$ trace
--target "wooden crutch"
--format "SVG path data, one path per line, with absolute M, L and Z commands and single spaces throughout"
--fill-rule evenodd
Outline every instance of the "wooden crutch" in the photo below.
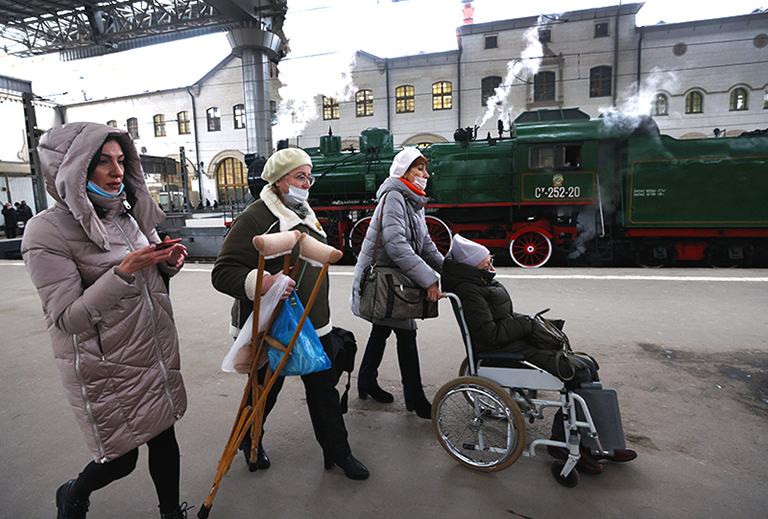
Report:
M 249 429 L 252 435 L 251 450 L 249 458 L 251 462 L 256 459 L 257 439 L 261 435 L 262 419 L 267 396 L 288 359 L 317 296 L 330 264 L 338 261 L 344 255 L 339 251 L 305 234 L 301 234 L 297 231 L 291 231 L 253 237 L 254 247 L 260 252 L 257 273 L 257 281 L 254 301 L 253 328 L 251 344 L 251 362 L 248 380 L 229 438 L 218 464 L 216 476 L 206 499 L 198 513 L 198 519 L 207 519 L 222 478 L 228 471 L 240 445 Z M 284 255 L 283 273 L 287 274 L 290 269 L 290 255 L 297 241 L 299 242 L 299 259 L 295 265 L 291 275 L 295 278 L 301 260 L 322 268 L 300 320 L 288 345 L 282 345 L 268 334 L 278 313 L 279 307 L 273 312 L 263 334 L 258 333 L 258 315 L 265 260 Z M 286 352 L 273 373 L 268 364 L 264 381 L 259 385 L 257 373 L 259 362 L 266 343 L 272 345 Z M 248 395 L 252 396 L 252 405 L 247 405 Z

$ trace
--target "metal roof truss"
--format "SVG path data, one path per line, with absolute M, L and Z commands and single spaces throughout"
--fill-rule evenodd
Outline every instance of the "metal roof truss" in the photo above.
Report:
M 0 37 L 22 45 L 25 49 L 18 51 L 8 49 L 9 53 L 24 57 L 59 52 L 64 60 L 85 58 L 178 39 L 226 30 L 240 24 L 201 0 L 170 0 L 110 1 L 97 2 L 56 0 L 27 0 L 22 2 L 6 0 L 0 0 Z

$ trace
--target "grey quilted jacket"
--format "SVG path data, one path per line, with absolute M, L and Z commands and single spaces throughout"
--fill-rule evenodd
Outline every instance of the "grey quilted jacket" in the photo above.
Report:
M 118 274 L 115 269 L 128 252 L 160 241 L 153 227 L 165 217 L 146 188 L 139 159 L 132 141 L 126 132 L 104 125 L 89 123 L 72 123 L 50 131 L 42 137 L 38 149 L 48 191 L 56 203 L 30 220 L 23 236 L 22 254 L 31 278 L 39 293 L 57 364 L 68 400 L 95 460 L 99 462 L 110 461 L 145 443 L 175 423 L 186 410 L 186 395 L 181 375 L 178 341 L 170 299 L 159 269 L 169 276 L 177 272 L 166 264 L 144 268 L 133 275 Z M 127 190 L 118 198 L 110 199 L 85 192 L 87 166 L 105 139 L 111 134 L 117 137 L 126 153 L 124 182 Z M 127 192 L 132 207 L 129 212 L 125 204 Z
M 398 178 L 388 177 L 378 189 L 377 196 L 379 203 L 368 228 L 354 271 L 353 286 L 350 302 L 351 311 L 359 317 L 360 296 L 359 294 L 363 271 L 372 263 L 379 218 L 383 218 L 376 263 L 383 266 L 397 266 L 415 282 L 425 289 L 437 282 L 439 278 L 435 271 L 440 272 L 442 268 L 443 258 L 428 234 L 424 212 L 424 208 L 428 199 L 413 192 Z M 374 320 L 374 323 L 410 330 L 416 329 L 415 320 L 386 320 Z M 381 199 L 387 194 L 383 207 L 383 217 Z

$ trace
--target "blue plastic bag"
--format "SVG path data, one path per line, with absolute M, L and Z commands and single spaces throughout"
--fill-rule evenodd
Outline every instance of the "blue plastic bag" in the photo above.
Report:
M 309 318 L 307 318 L 289 357 L 279 375 L 291 376 L 302 375 L 330 369 L 331 363 Z M 280 314 L 273 323 L 270 335 L 282 344 L 288 346 L 304 311 L 304 307 L 293 292 L 284 303 Z M 271 370 L 275 371 L 283 357 L 284 353 L 270 345 L 268 352 Z

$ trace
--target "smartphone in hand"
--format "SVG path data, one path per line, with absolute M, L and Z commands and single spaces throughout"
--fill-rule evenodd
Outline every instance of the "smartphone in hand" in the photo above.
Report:
M 160 250 L 165 249 L 174 245 L 181 242 L 183 238 L 176 238 L 178 239 L 174 239 L 166 241 L 156 244 L 156 249 L 154 250 Z

